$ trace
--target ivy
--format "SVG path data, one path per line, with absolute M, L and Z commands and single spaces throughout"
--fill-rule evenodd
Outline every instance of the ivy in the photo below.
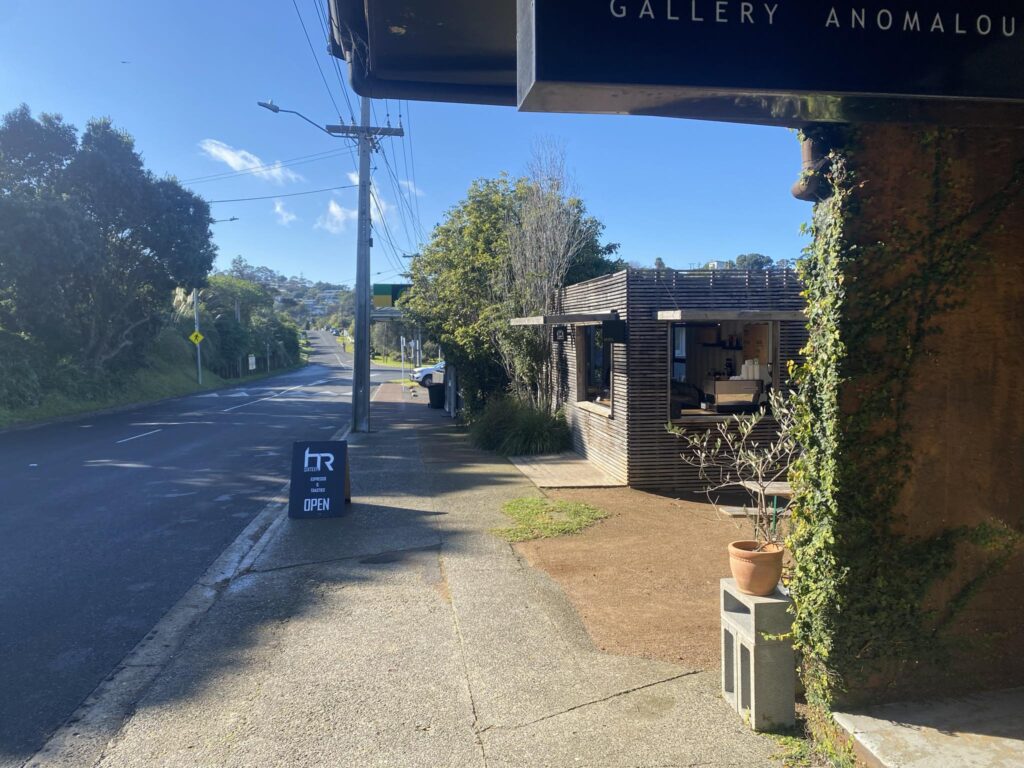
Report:
M 816 204 L 809 230 L 813 239 L 798 267 L 805 289 L 809 331 L 804 363 L 790 372 L 798 384 L 795 435 L 805 450 L 789 475 L 794 488 L 793 527 L 788 544 L 796 561 L 790 586 L 794 601 L 794 643 L 800 655 L 812 729 L 838 764 L 850 762 L 850 754 L 841 746 L 829 714 L 836 699 L 858 684 L 883 681 L 899 687 L 924 665 L 940 663 L 950 651 L 948 630 L 975 593 L 1008 563 L 1021 546 L 1021 534 L 997 521 L 918 537 L 906 531 L 897 504 L 910 471 L 908 400 L 912 375 L 940 330 L 942 316 L 962 303 L 973 270 L 991 255 L 982 247 L 983 237 L 998 229 L 999 218 L 1024 190 L 1024 165 L 1018 164 L 1004 189 L 977 205 L 958 181 L 952 150 L 959 136 L 952 130 L 919 130 L 921 147 L 930 161 L 925 180 L 934 217 L 912 229 L 896 210 L 881 242 L 867 242 L 860 214 L 865 192 L 857 162 L 863 154 L 857 130 L 832 128 L 828 141 L 833 147 L 825 171 L 832 194 Z M 938 611 L 928 608 L 928 592 L 951 573 L 962 547 L 980 548 L 988 556 L 987 565 Z

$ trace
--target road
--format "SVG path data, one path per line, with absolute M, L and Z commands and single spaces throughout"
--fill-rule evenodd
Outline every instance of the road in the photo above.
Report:
M 351 360 L 328 334 L 312 333 L 314 349 L 308 367 L 241 387 L 185 397 L 114 414 L 100 415 L 29 429 L 0 433 L 0 675 L 0 768 L 21 765 L 102 681 L 287 482 L 292 441 L 328 438 L 351 420 Z M 395 369 L 374 369 L 374 382 L 399 377 Z

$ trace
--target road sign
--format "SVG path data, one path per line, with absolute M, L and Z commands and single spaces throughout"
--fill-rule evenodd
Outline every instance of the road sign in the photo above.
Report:
M 248 370 L 253 372 L 256 368 L 256 359 L 255 355 L 251 354 L 248 357 Z
M 318 518 L 337 517 L 343 514 L 346 502 L 351 500 L 349 467 L 347 460 L 347 441 L 317 441 L 313 442 L 297 442 L 293 444 L 292 466 L 289 499 L 289 518 Z
M 206 337 L 197 330 L 196 330 L 188 337 L 192 343 L 198 346 L 202 341 Z

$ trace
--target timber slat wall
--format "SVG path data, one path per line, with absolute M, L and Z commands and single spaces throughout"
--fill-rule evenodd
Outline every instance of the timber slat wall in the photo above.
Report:
M 568 326 L 569 334 L 567 343 L 555 343 L 556 369 L 559 376 L 559 393 L 573 437 L 574 449 L 621 484 L 627 482 L 627 407 L 628 385 L 626 373 L 627 361 L 627 345 L 612 344 L 612 408 L 610 417 L 581 408 L 576 404 L 577 379 L 576 326 Z M 621 319 L 627 319 L 627 273 L 624 271 L 568 287 L 563 290 L 561 311 L 567 314 L 618 311 Z
M 656 312 L 663 309 L 789 311 L 803 309 L 801 287 L 794 273 L 788 270 L 756 271 L 717 270 L 699 271 L 649 270 L 628 270 L 628 303 L 630 311 L 629 379 L 630 383 L 628 454 L 628 482 L 631 486 L 649 489 L 702 492 L 704 488 L 696 469 L 688 465 L 679 457 L 683 448 L 680 440 L 666 431 L 669 407 L 669 323 L 655 320 Z M 780 372 L 784 375 L 787 359 L 794 359 L 808 336 L 802 322 L 779 323 Z M 777 425 L 767 418 L 757 429 L 758 440 L 771 439 Z M 715 428 L 714 422 L 697 424 L 690 428 L 702 431 Z
M 670 309 L 734 311 L 738 310 L 787 311 L 804 309 L 801 287 L 793 271 L 783 270 L 749 272 L 732 270 L 706 271 L 632 270 L 569 287 L 561 295 L 565 313 L 618 311 L 629 327 L 629 344 L 613 346 L 613 414 L 611 419 L 580 409 L 575 403 L 576 381 L 576 352 L 572 327 L 568 344 L 556 345 L 556 369 L 565 372 L 562 391 L 576 450 L 617 479 L 637 488 L 677 491 L 704 491 L 696 470 L 680 460 L 681 442 L 665 430 L 669 408 L 669 322 L 655 320 L 657 311 Z M 799 352 L 808 338 L 803 322 L 783 321 L 776 340 L 780 365 L 775 379 L 785 378 L 787 360 L 800 360 Z M 758 439 L 770 439 L 776 425 L 768 418 L 757 429 Z M 716 426 L 713 420 L 692 427 L 703 431 Z

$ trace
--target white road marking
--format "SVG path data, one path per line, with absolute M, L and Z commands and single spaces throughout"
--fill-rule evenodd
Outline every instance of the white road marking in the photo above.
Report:
M 244 391 L 239 392 L 233 392 L 230 394 L 224 396 L 228 397 L 249 397 L 250 395 Z
M 273 395 L 228 408 L 223 410 L 222 412 L 230 412 L 243 407 L 278 397 L 280 395 L 307 385 L 305 384 L 300 384 L 285 390 L 278 392 Z
M 143 437 L 154 434 L 158 432 L 162 431 L 162 429 L 157 429 L 148 432 L 137 435 L 127 438 L 121 440 L 115 441 L 115 444 L 119 444 L 123 443 Z
M 219 394 L 215 393 L 211 393 L 209 394 L 199 395 L 196 397 L 203 398 L 219 398 L 220 396 Z

